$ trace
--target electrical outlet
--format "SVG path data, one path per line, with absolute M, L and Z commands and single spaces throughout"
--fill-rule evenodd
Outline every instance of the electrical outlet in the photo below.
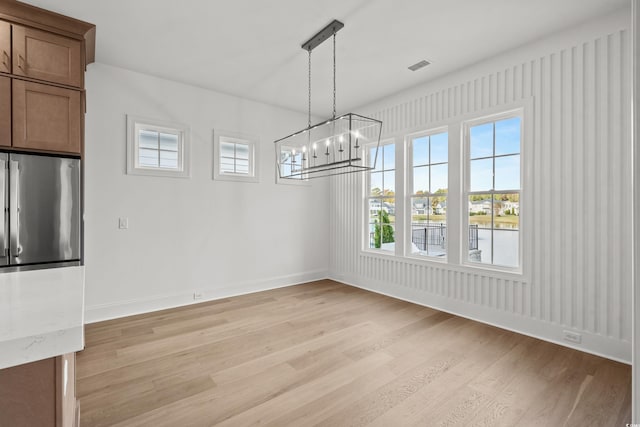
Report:
M 563 331 L 564 339 L 564 340 L 570 342 L 580 344 L 581 342 L 581 334 L 574 332 L 566 330 Z
M 119 229 L 128 229 L 129 224 L 128 223 L 128 218 L 126 217 L 120 217 L 118 223 Z
M 198 300 L 203 298 L 203 296 L 202 292 L 198 291 L 193 293 L 193 298 L 194 300 Z

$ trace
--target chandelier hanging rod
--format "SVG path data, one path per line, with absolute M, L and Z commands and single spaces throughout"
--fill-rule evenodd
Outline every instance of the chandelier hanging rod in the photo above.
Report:
M 303 49 L 310 52 L 316 47 L 335 34 L 344 27 L 343 23 L 337 20 L 334 20 L 313 36 L 307 41 L 301 45 Z

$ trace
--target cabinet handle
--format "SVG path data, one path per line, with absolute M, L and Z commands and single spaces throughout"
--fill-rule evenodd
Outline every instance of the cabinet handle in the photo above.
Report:
M 19 68 L 24 71 L 25 71 L 25 61 L 22 55 L 18 55 L 18 68 Z
M 2 64 L 9 68 L 9 64 L 8 62 L 10 58 L 7 52 L 3 50 L 3 59 Z

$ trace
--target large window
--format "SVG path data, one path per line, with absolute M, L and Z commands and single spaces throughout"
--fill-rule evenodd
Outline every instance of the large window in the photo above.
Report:
M 446 256 L 447 234 L 447 224 L 446 220 L 448 183 L 448 132 L 439 132 L 411 137 L 409 144 L 409 151 L 410 171 L 408 178 L 409 187 L 407 193 L 411 195 L 409 208 L 411 217 L 409 230 L 410 254 L 440 257 Z
M 128 114 L 127 119 L 128 132 L 127 137 L 128 155 L 127 174 L 183 177 L 189 177 L 189 134 L 187 126 L 173 123 L 136 117 Z
M 468 261 L 516 268 L 520 266 L 520 219 L 521 165 L 520 160 L 522 129 L 522 119 L 519 113 L 490 118 L 482 121 L 466 123 L 466 144 L 468 155 L 466 197 L 469 232 Z
M 391 252 L 395 252 L 395 243 L 396 191 L 395 182 L 396 178 L 395 161 L 395 144 L 391 141 L 380 145 L 378 152 L 375 169 L 368 173 L 366 204 L 368 221 L 366 227 L 368 248 Z M 375 147 L 370 147 L 366 154 L 374 158 L 376 151 Z

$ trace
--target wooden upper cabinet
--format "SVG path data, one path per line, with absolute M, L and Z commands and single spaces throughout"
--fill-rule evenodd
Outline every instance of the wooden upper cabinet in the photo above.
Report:
M 11 73 L 11 26 L 8 22 L 0 21 L 0 72 Z
M 14 79 L 13 84 L 13 147 L 30 149 L 79 154 L 81 150 L 81 92 L 76 90 L 68 89 Z
M 83 69 L 81 54 L 82 44 L 79 40 L 73 39 L 42 31 L 13 24 L 12 52 L 13 62 L 13 74 L 76 87 L 82 87 Z
M 0 146 L 11 146 L 11 78 L 0 76 Z

